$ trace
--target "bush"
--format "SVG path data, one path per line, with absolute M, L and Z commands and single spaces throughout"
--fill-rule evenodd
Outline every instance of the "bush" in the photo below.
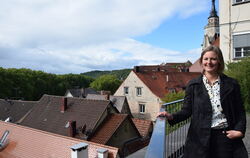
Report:
M 241 87 L 241 92 L 244 105 L 247 112 L 250 112 L 250 57 L 246 58 L 245 58 L 238 62 L 235 62 L 227 64 L 227 69 L 224 73 L 231 77 L 237 80 L 239 83 Z
M 167 93 L 163 99 L 162 97 L 162 101 L 167 102 L 165 103 L 175 101 L 181 99 L 183 99 L 185 95 L 185 91 L 178 91 L 180 92 L 175 93 L 177 92 L 169 93 Z

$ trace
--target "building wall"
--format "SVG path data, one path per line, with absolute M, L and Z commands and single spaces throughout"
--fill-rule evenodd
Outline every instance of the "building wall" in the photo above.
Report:
M 233 53 L 234 52 L 233 45 L 233 35 L 237 34 L 241 34 L 250 33 L 250 16 L 249 12 L 250 8 L 250 3 L 249 1 L 244 3 L 238 4 L 233 4 L 233 0 L 219 0 L 220 22 L 220 47 L 222 51 L 224 56 L 225 62 L 231 62 L 235 60 Z
M 130 115 L 128 116 L 132 116 L 132 115 L 128 102 L 126 98 L 124 104 L 124 105 L 121 111 L 121 113 L 126 114 Z
M 160 98 L 153 94 L 150 90 L 138 77 L 132 70 L 131 72 L 124 82 L 121 85 L 115 93 L 114 95 L 117 96 L 123 96 L 125 95 L 128 101 L 129 105 L 132 115 L 136 118 L 145 119 L 154 121 L 156 118 L 157 113 L 159 112 L 160 108 L 161 101 Z M 145 113 L 140 113 L 139 110 L 139 104 L 145 104 Z M 136 87 L 142 87 L 142 94 L 141 96 L 137 96 L 136 93 Z M 128 94 L 124 94 L 124 87 L 129 87 L 129 91 Z
M 108 143 L 106 143 L 110 145 L 121 149 L 124 145 L 124 143 L 127 143 L 125 142 L 134 138 L 139 138 L 140 136 L 136 131 L 136 129 L 132 126 L 131 122 L 127 119 L 126 119 L 119 128 L 114 134 L 110 140 L 109 139 Z

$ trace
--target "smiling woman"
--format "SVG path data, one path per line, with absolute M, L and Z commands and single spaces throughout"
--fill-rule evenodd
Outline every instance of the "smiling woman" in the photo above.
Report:
M 190 81 L 187 87 L 183 106 L 181 110 L 175 113 L 171 114 L 167 112 L 162 112 L 158 114 L 167 117 L 170 124 L 172 125 L 187 119 L 191 116 L 191 121 L 185 145 L 184 158 L 234 158 L 248 158 L 247 152 L 242 140 L 246 130 L 246 115 L 242 100 L 241 98 L 240 87 L 237 81 L 223 74 L 224 66 L 224 62 L 221 50 L 215 46 L 209 46 L 201 52 L 200 63 L 203 69 L 203 74 L 197 78 Z

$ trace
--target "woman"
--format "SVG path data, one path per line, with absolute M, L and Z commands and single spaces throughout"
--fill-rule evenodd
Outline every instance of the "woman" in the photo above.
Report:
M 223 74 L 224 66 L 224 62 L 221 50 L 215 46 L 209 46 L 203 51 L 199 60 L 203 70 L 203 74 L 197 78 L 190 81 L 186 89 L 186 93 L 183 106 L 179 112 L 172 114 L 165 112 L 159 113 L 159 116 L 166 116 L 170 124 L 175 124 L 181 121 L 185 120 L 191 116 L 191 122 L 187 136 L 184 154 L 184 158 L 248 158 L 247 152 L 242 140 L 244 136 L 246 128 L 246 116 L 241 97 L 239 84 L 233 79 Z

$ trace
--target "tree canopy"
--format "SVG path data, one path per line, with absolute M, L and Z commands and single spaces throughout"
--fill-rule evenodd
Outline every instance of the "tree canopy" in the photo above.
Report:
M 38 100 L 43 94 L 60 95 L 64 95 L 67 89 L 77 87 L 75 86 L 82 87 L 89 87 L 89 85 L 94 79 L 91 78 L 84 75 L 74 74 L 57 75 L 43 72 L 41 71 L 35 71 L 28 69 L 14 69 L 16 68 L 5 69 L 0 67 L 0 98 L 20 99 L 29 100 Z
M 168 93 L 165 95 L 166 96 L 162 98 L 162 102 L 163 101 L 166 103 L 174 101 L 181 99 L 183 99 L 185 95 L 185 92 L 184 91 L 180 91 L 178 92 Z
M 246 58 L 245 58 L 238 62 L 234 62 L 227 64 L 227 69 L 224 73 L 231 77 L 236 79 L 239 83 L 241 87 L 241 92 L 244 103 L 244 105 L 247 111 L 250 112 L 250 57 Z
M 97 90 L 104 90 L 111 91 L 112 94 L 117 90 L 121 83 L 121 81 L 117 79 L 118 78 L 112 75 L 104 75 L 102 76 L 101 76 L 91 83 L 90 86 L 91 87 Z

